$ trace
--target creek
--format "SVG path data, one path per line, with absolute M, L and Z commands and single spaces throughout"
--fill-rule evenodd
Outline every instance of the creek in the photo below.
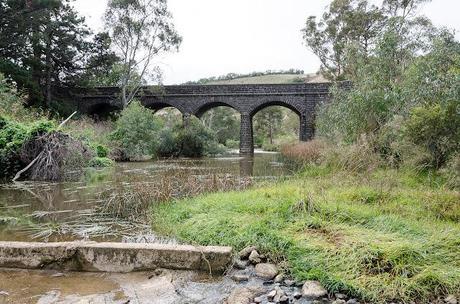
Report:
M 0 241 L 60 241 L 83 240 L 137 242 L 170 242 L 159 237 L 152 231 L 148 216 L 155 201 L 165 201 L 177 198 L 196 195 L 205 192 L 243 189 L 250 186 L 256 181 L 274 180 L 290 174 L 290 170 L 284 164 L 279 162 L 279 155 L 275 153 L 257 153 L 252 157 L 241 157 L 234 155 L 224 157 L 191 159 L 166 159 L 153 161 L 117 163 L 114 167 L 96 170 L 88 168 L 76 181 L 59 183 L 39 182 L 25 182 L 0 184 Z

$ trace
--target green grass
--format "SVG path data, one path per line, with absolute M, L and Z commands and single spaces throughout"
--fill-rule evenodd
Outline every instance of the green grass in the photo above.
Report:
M 159 205 L 153 208 L 153 223 L 155 230 L 191 243 L 207 245 L 231 245 L 237 250 L 248 245 L 256 245 L 273 260 L 279 263 L 298 280 L 315 279 L 320 280 L 330 292 L 340 291 L 374 303 L 395 300 L 407 302 L 412 300 L 423 303 L 449 293 L 457 293 L 460 288 L 460 195 L 458 191 L 444 189 L 442 181 L 429 175 L 424 176 L 391 170 L 382 170 L 364 175 L 351 175 L 343 172 L 335 173 L 316 167 L 308 170 L 293 179 L 241 192 L 216 193 Z

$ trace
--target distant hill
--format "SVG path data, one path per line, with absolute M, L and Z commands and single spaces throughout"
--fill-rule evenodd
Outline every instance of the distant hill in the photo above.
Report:
M 213 77 L 201 79 L 197 81 L 192 81 L 184 84 L 206 84 L 210 85 L 215 84 L 277 84 L 300 83 L 309 83 L 328 82 L 323 76 L 318 73 L 303 74 L 302 70 L 300 74 L 299 72 L 293 73 L 269 73 L 265 72 L 265 74 L 261 73 L 254 73 L 251 75 L 242 75 L 230 74 L 218 77 Z

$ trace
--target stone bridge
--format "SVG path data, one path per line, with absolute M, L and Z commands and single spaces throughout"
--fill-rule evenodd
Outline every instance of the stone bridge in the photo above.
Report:
M 300 118 L 299 137 L 300 141 L 307 141 L 313 138 L 314 128 L 315 112 L 317 105 L 328 100 L 331 83 L 302 83 L 300 84 L 258 84 L 236 85 L 177 85 L 157 87 L 143 87 L 136 96 L 144 106 L 156 111 L 168 107 L 176 108 L 182 113 L 184 118 L 194 115 L 199 118 L 208 110 L 219 106 L 226 106 L 235 109 L 241 116 L 240 139 L 240 154 L 250 154 L 254 152 L 252 119 L 257 112 L 267 107 L 275 105 L 288 108 L 295 112 Z M 119 97 L 119 89 L 114 87 L 100 87 L 96 88 L 83 88 L 73 89 L 70 93 L 80 112 L 91 114 L 116 110 L 121 108 L 121 103 Z

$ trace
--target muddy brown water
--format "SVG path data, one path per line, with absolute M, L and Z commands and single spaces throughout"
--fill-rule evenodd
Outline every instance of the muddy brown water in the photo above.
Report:
M 192 159 L 172 159 L 141 162 L 117 163 L 114 168 L 97 170 L 91 169 L 86 170 L 77 181 L 59 183 L 37 182 L 23 182 L 11 184 L 0 184 L 0 241 L 58 241 L 81 240 L 140 242 L 170 242 L 159 237 L 152 231 L 147 217 L 138 220 L 132 218 L 126 219 L 104 214 L 95 214 L 94 210 L 104 204 L 108 197 L 104 194 L 115 192 L 123 193 L 124 189 L 134 186 L 149 187 L 161 190 L 157 183 L 168 180 L 170 189 L 168 195 L 172 197 L 179 197 L 187 195 L 181 192 L 184 183 L 192 178 L 200 184 L 204 184 L 206 180 L 213 179 L 228 184 L 230 189 L 238 189 L 256 180 L 268 180 L 285 176 L 290 174 L 289 168 L 279 162 L 279 155 L 271 153 L 257 153 L 252 157 L 241 157 L 234 155 L 224 157 Z M 145 207 L 138 212 L 148 214 L 149 210 Z

